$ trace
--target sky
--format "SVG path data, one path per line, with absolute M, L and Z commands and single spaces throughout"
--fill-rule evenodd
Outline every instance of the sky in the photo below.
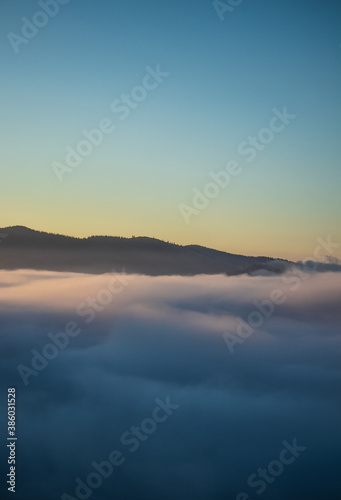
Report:
M 339 88 L 341 68 L 340 2 L 336 1 L 245 0 L 221 10 L 210 0 L 130 0 L 110 2 L 73 0 L 46 8 L 51 14 L 39 14 L 47 0 L 3 0 L 0 5 L 0 55 L 2 63 L 1 94 L 0 164 L 1 168 L 0 227 L 24 225 L 35 229 L 77 236 L 100 234 L 127 236 L 146 235 L 182 244 L 199 244 L 235 253 L 302 259 L 310 257 L 319 239 L 329 236 L 340 243 L 340 183 L 339 152 L 341 97 Z M 83 131 L 97 129 L 105 122 L 107 132 L 94 138 L 98 145 L 84 146 L 88 155 L 78 157 L 76 167 L 66 162 L 67 148 L 77 149 L 85 138 Z M 212 185 L 212 175 L 224 181 Z M 255 136 L 257 146 L 249 146 Z M 226 177 L 231 161 L 234 166 Z M 123 109 L 120 102 L 128 98 Z

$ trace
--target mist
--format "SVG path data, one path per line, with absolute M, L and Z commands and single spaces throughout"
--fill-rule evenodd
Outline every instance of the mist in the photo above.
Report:
M 279 276 L 250 276 L 200 275 L 192 277 L 113 274 L 94 275 L 23 270 L 0 271 L 1 381 L 3 395 L 10 385 L 17 390 L 17 466 L 18 494 L 28 499 L 92 498 L 98 500 L 115 499 L 154 499 L 245 500 L 259 497 L 278 500 L 299 499 L 319 500 L 333 496 L 339 489 L 341 423 L 341 339 L 340 324 L 341 274 L 331 272 L 318 273 L 292 269 Z M 279 459 L 286 445 L 294 449 L 298 447 L 286 464 Z M 2 397 L 0 417 L 2 428 L 6 427 L 6 409 Z M 7 450 L 1 449 L 1 468 L 7 469 Z M 274 460 L 282 464 L 279 474 L 275 475 Z M 259 475 L 262 468 L 267 470 L 267 479 Z

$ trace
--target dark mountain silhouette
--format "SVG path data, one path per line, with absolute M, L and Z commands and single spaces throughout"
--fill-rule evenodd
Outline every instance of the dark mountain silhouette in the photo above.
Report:
M 77 238 L 37 231 L 21 226 L 14 226 L 0 229 L 0 269 L 29 269 L 59 271 L 83 272 L 97 274 L 107 272 L 121 271 L 151 275 L 186 275 L 223 273 L 232 274 L 239 274 L 251 269 L 259 269 L 265 264 L 275 263 L 275 259 L 267 257 L 251 257 L 227 253 L 196 245 L 183 246 L 147 237 L 135 237 L 129 238 L 106 236 L 94 236 L 86 238 Z M 283 264 L 288 262 L 281 260 Z

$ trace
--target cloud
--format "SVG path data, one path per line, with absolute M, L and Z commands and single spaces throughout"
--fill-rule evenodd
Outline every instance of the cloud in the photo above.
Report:
M 92 462 L 107 460 L 111 450 L 120 450 L 126 460 L 89 498 L 99 500 L 117 498 L 131 500 L 183 498 L 201 500 L 235 499 L 240 492 L 257 499 L 256 490 L 247 484 L 248 476 L 278 457 L 284 439 L 291 443 L 294 438 L 307 450 L 273 482 L 267 485 L 263 498 L 317 500 L 334 496 L 340 490 L 338 464 L 341 458 L 340 418 L 341 346 L 340 318 L 341 274 L 332 272 L 314 273 L 290 268 L 285 274 L 272 276 L 227 276 L 163 277 L 102 275 L 25 271 L 0 271 L 1 394 L 11 385 L 17 388 L 18 456 L 18 486 L 25 500 L 60 499 L 64 492 L 75 497 L 76 477 L 85 481 L 92 468 Z M 132 453 L 121 441 L 121 435 L 152 415 L 158 398 L 164 401 L 167 397 L 180 408 Z M 65 334 L 65 326 L 73 321 L 80 330 L 45 368 L 24 385 L 17 368 L 20 364 L 31 367 L 33 348 L 40 354 L 51 340 L 50 335 Z M 226 332 L 237 337 L 239 324 L 248 326 L 252 332 L 230 352 L 223 336 Z M 249 326 L 252 313 L 263 310 L 260 326 Z M 2 428 L 6 427 L 6 410 L 3 406 L 0 418 Z M 6 449 L 1 448 L 1 463 L 6 464 Z M 271 301 L 280 292 L 282 301 L 278 303 Z

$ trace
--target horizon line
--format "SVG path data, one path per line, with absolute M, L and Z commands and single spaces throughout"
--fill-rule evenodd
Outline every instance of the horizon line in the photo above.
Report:
M 80 237 L 67 234 L 49 232 L 40 230 L 17 224 L 18 225 L 6 226 L 0 229 L 2 230 L 11 229 L 23 229 L 28 230 L 34 232 L 48 234 L 46 235 L 59 236 L 75 239 L 82 240 L 99 237 L 110 238 L 118 238 L 128 240 L 143 238 L 159 241 L 167 244 L 185 248 L 188 247 L 199 247 L 204 248 L 215 251 L 220 253 L 233 255 L 247 257 L 251 257 L 264 258 L 284 261 L 289 262 L 295 262 L 288 259 L 277 257 L 272 257 L 265 255 L 252 255 L 237 253 L 233 253 L 226 251 L 210 247 L 200 244 L 193 244 L 185 245 L 154 237 L 150 236 L 142 235 L 137 236 L 133 235 L 129 237 L 123 236 L 113 235 L 93 234 L 88 236 Z

